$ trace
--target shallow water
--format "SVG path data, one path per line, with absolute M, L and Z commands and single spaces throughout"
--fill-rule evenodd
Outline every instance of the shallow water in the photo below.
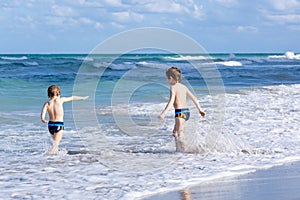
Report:
M 0 147 L 1 169 L 0 175 L 1 195 L 2 199 L 39 199 L 43 198 L 64 199 L 126 199 L 141 198 L 145 195 L 182 188 L 188 185 L 224 177 L 234 176 L 269 167 L 299 160 L 299 119 L 300 105 L 298 100 L 300 96 L 299 73 L 299 60 L 271 60 L 264 55 L 260 57 L 217 58 L 214 62 L 224 62 L 217 65 L 225 83 L 226 94 L 207 92 L 205 84 L 188 66 L 181 58 L 150 58 L 125 58 L 112 65 L 98 85 L 95 94 L 95 102 L 92 97 L 87 101 L 65 105 L 65 125 L 64 137 L 61 143 L 59 155 L 51 156 L 45 154 L 51 143 L 51 139 L 46 126 L 40 122 L 39 116 L 43 102 L 47 100 L 46 89 L 50 84 L 60 84 L 63 96 L 72 95 L 73 86 L 77 71 L 82 61 L 78 56 L 58 58 L 40 57 L 20 57 L 23 59 L 1 59 L 0 92 L 1 96 L 0 135 L 1 143 Z M 175 153 L 175 144 L 171 133 L 173 128 L 174 120 L 173 111 L 169 112 L 164 122 L 158 121 L 157 117 L 165 106 L 168 99 L 168 89 L 164 86 L 165 82 L 157 74 L 166 69 L 162 67 L 170 63 L 183 67 L 187 83 L 191 85 L 208 117 L 200 118 L 191 102 L 191 118 L 186 124 L 186 138 L 188 142 L 188 153 Z M 147 85 L 134 91 L 131 99 L 124 104 L 122 96 L 116 96 L 112 105 L 112 92 L 120 77 L 125 82 L 130 90 L 130 84 L 137 83 L 133 76 L 123 76 L 132 67 L 142 66 L 149 70 L 149 64 L 155 72 L 162 85 Z M 97 70 L 105 61 L 94 59 L 86 61 L 95 67 L 87 69 Z M 88 89 L 91 85 L 89 74 L 81 86 Z M 236 61 L 243 65 L 229 66 L 227 61 Z M 225 106 L 218 110 L 220 99 Z M 95 109 L 85 109 L 87 105 L 93 105 Z M 60 73 L 61 79 L 52 79 Z M 19 70 L 17 74 L 14 70 Z M 144 71 L 134 71 L 140 73 Z
M 174 153 L 175 149 L 172 136 L 170 134 L 173 122 L 172 116 L 168 117 L 166 123 L 159 134 L 148 137 L 139 137 L 114 135 L 113 131 L 118 132 L 115 124 L 106 125 L 106 129 L 96 130 L 89 130 L 79 133 L 66 129 L 61 146 L 61 153 L 57 156 L 48 156 L 43 154 L 51 143 L 45 127 L 40 127 L 29 124 L 25 125 L 5 124 L 6 131 L 1 133 L 2 144 L 0 155 L 2 160 L 1 165 L 2 171 L 0 175 L 2 190 L 1 194 L 2 198 L 59 198 L 70 199 L 84 196 L 88 198 L 129 199 L 161 191 L 167 191 L 208 180 L 247 173 L 260 169 L 292 161 L 299 160 L 299 139 L 298 130 L 300 105 L 296 100 L 300 95 L 300 85 L 286 86 L 282 85 L 241 91 L 237 94 L 226 94 L 226 113 L 222 137 L 217 138 L 214 146 L 205 146 L 205 137 L 211 122 L 208 109 L 208 117 L 204 119 L 198 118 L 193 108 L 191 120 L 187 122 L 186 135 L 191 149 L 200 150 L 200 154 L 190 154 Z M 93 146 L 93 141 L 88 140 L 88 134 L 95 135 L 109 132 L 111 136 L 106 138 L 109 144 L 97 144 L 99 148 L 88 153 L 84 152 L 89 145 Z M 68 155 L 67 150 L 79 150 L 83 150 L 83 154 Z M 144 105 L 152 108 L 160 105 Z M 204 102 L 209 102 L 209 97 L 205 97 Z M 250 153 L 241 153 L 244 148 Z M 267 99 L 269 103 L 263 103 Z

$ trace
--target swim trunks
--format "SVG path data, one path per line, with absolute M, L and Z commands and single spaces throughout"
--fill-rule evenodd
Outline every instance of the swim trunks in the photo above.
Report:
M 56 133 L 62 130 L 64 130 L 64 122 L 55 122 L 49 121 L 48 125 L 48 129 L 50 133 L 50 134 L 54 135 L 54 133 Z
M 186 121 L 188 120 L 190 116 L 190 112 L 188 108 L 184 108 L 186 109 L 175 109 L 175 118 L 177 117 L 185 119 Z

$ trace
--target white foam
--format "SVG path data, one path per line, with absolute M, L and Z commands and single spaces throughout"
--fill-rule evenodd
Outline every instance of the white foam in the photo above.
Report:
M 166 65 L 165 64 L 157 63 L 148 62 L 144 61 L 141 61 L 139 62 L 135 65 L 139 66 L 151 68 L 160 69 L 165 69 L 166 67 Z
M 132 65 L 128 65 L 124 64 L 126 65 L 122 64 L 112 64 L 108 67 L 114 70 L 128 70 L 134 68 L 134 66 Z
M 182 55 L 178 57 L 172 57 L 170 56 L 166 57 L 167 59 L 172 60 L 178 61 L 191 60 L 207 60 L 211 59 L 207 56 L 198 56 L 200 55 L 196 56 L 182 56 Z
M 295 54 L 295 53 L 291 51 L 287 51 L 284 55 L 276 55 L 268 56 L 268 58 L 273 59 L 283 59 L 296 60 L 300 60 L 300 54 Z
M 40 64 L 37 62 L 24 62 L 23 64 L 27 66 L 37 66 Z
M 2 56 L 1 59 L 6 60 L 24 60 L 29 59 L 25 56 L 18 57 L 14 57 L 12 56 L 13 57 L 8 56 Z
M 243 66 L 243 63 L 242 63 L 238 61 L 219 61 L 221 62 L 216 62 L 204 63 L 204 65 L 220 65 L 227 66 L 231 67 L 230 66 L 234 67 Z M 245 62 L 245 64 L 249 64 L 249 60 L 248 62 Z
M 295 54 L 296 53 L 292 52 L 289 51 L 285 53 L 286 58 L 291 59 L 298 59 L 296 60 L 300 59 L 300 54 L 295 55 Z
M 94 60 L 94 58 L 90 57 L 83 57 L 81 58 L 76 58 L 77 60 L 81 60 L 87 62 L 93 62 Z
M 237 61 L 225 61 L 221 62 L 215 62 L 215 64 L 220 65 L 229 66 L 233 66 L 237 67 L 238 66 L 242 66 L 243 64 L 241 62 Z

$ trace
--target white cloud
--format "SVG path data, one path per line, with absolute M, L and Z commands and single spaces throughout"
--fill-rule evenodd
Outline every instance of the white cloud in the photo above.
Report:
M 147 11 L 157 13 L 180 13 L 184 12 L 184 6 L 181 5 L 175 2 L 169 1 L 153 1 L 145 4 L 145 7 Z
M 114 27 L 119 29 L 123 29 L 125 26 L 115 22 L 111 22 L 110 24 Z
M 193 7 L 193 11 L 192 14 L 194 18 L 201 20 L 204 18 L 205 14 L 203 8 L 203 6 L 199 6 L 195 4 Z
M 103 26 L 100 22 L 95 22 L 94 25 L 95 30 L 96 29 L 100 29 L 104 27 Z
M 222 6 L 227 7 L 232 7 L 238 4 L 238 0 L 215 0 L 216 2 Z
M 89 25 L 94 24 L 94 22 L 90 19 L 85 17 L 81 17 L 80 19 L 79 17 L 79 20 L 81 23 Z
M 300 25 L 292 25 L 287 27 L 291 30 L 297 31 L 300 31 Z
M 270 23 L 278 25 L 295 25 L 300 24 L 300 15 L 298 11 L 300 8 L 300 1 L 296 0 L 268 0 L 265 2 L 269 3 L 264 7 L 266 8 L 260 10 L 262 16 L 266 18 Z
M 123 12 L 118 12 L 112 13 L 112 15 L 114 18 L 116 20 L 120 22 L 131 22 L 129 21 L 141 22 L 144 18 L 145 17 L 141 14 L 136 13 L 129 11 L 125 11 Z
M 287 10 L 285 11 L 290 11 L 295 9 L 300 8 L 300 2 L 296 0 L 268 0 L 268 2 L 272 5 L 274 9 L 282 11 Z
M 46 18 L 45 16 L 46 22 L 48 25 L 53 25 L 60 26 L 64 24 L 64 22 L 63 18 L 59 17 L 51 16 L 47 16 Z
M 144 15 L 146 19 L 147 17 L 152 18 L 154 13 L 155 14 L 154 18 L 162 18 L 158 15 L 165 15 L 176 14 L 177 19 L 178 18 L 186 18 L 186 17 L 199 20 L 199 19 L 203 19 L 204 13 L 204 11 L 203 6 L 193 0 L 184 0 L 180 1 L 172 0 L 159 0 L 161 1 L 153 0 L 145 0 L 141 1 L 137 0 L 133 0 L 129 4 L 125 4 L 124 3 L 123 8 L 134 10 L 139 13 Z M 174 17 L 168 17 L 170 21 L 176 21 Z
M 258 28 L 253 26 L 240 26 L 236 27 L 237 32 L 253 32 L 254 33 L 258 32 Z
M 90 26 L 96 29 L 100 29 L 103 28 L 102 24 L 99 22 L 97 22 L 88 18 L 82 17 L 80 18 L 79 18 L 78 22 L 80 26 L 84 26 L 85 25 Z
M 28 16 L 24 17 L 16 17 L 17 20 L 22 23 L 28 24 L 29 23 L 33 23 L 34 20 L 33 19 L 31 16 Z
M 36 20 L 35 21 L 35 16 L 25 15 L 20 16 L 22 15 L 18 16 L 15 16 L 14 18 L 15 22 L 12 26 L 16 28 L 19 27 L 24 27 L 22 28 L 26 27 L 31 29 L 31 32 L 33 28 L 34 29 L 38 28 L 38 24 Z
M 112 13 L 112 17 L 113 16 L 115 20 L 120 21 L 127 21 L 130 17 L 130 16 L 129 12 L 114 12 L 116 13 Z
M 9 0 L 11 1 L 0 2 L 1 3 L 1 7 L 12 8 L 16 8 L 20 6 L 21 6 L 22 2 L 21 4 L 21 1 L 17 0 Z
M 18 6 L 21 0 L 12 0 L 7 3 L 2 3 L 5 5 L 0 9 L 13 9 L 5 11 L 12 14 L 16 13 L 20 18 L 22 13 L 25 16 L 33 14 L 33 20 L 37 25 L 50 25 L 53 31 L 53 26 L 64 26 L 63 30 L 69 29 L 70 30 L 77 26 L 86 25 L 96 28 L 100 28 L 106 25 L 111 25 L 114 27 L 129 27 L 132 22 L 140 23 L 142 22 L 147 26 L 167 26 L 161 19 L 164 18 L 164 22 L 168 21 L 170 26 L 179 25 L 184 26 L 186 21 L 195 20 L 202 20 L 204 16 L 204 7 L 194 0 L 163 0 L 159 1 L 155 0 L 129 0 L 125 1 L 119 0 L 105 0 L 101 1 L 93 0 L 44 0 L 43 3 L 35 0 L 28 0 L 25 6 L 21 8 Z M 44 26 L 40 28 L 47 30 L 47 26 Z M 23 8 L 23 12 L 16 12 Z M 39 12 L 34 12 L 35 10 L 39 10 Z M 1 20 L 4 21 L 5 17 Z
M 26 6 L 30 8 L 33 8 L 34 6 L 35 1 L 33 0 L 29 0 L 26 2 Z
M 53 34 L 48 34 L 48 38 L 52 41 L 56 41 L 57 39 L 57 37 Z
M 46 23 L 49 25 L 59 26 L 64 28 L 64 29 L 73 27 L 78 25 L 78 21 L 73 18 L 61 17 L 53 16 L 49 16 L 47 17 L 46 18 Z
M 292 23 L 300 24 L 300 15 L 296 14 L 289 14 L 285 15 L 267 15 L 266 17 L 271 20 L 279 24 L 283 24 Z
M 122 7 L 123 5 L 121 0 L 104 0 L 105 4 L 108 5 L 115 7 Z
M 65 6 L 53 5 L 52 8 L 53 14 L 57 16 L 64 17 L 70 17 L 75 16 L 76 12 L 73 9 L 73 8 Z
M 66 4 L 72 5 L 76 7 L 81 7 L 79 8 L 88 7 L 101 7 L 102 5 L 102 4 L 96 1 L 84 0 L 64 0 L 65 4 L 68 3 Z

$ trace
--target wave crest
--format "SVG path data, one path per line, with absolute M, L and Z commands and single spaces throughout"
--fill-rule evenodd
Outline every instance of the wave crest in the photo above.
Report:
M 18 57 L 8 56 L 2 56 L 1 59 L 4 60 L 26 60 L 29 59 L 25 56 Z
M 291 51 L 286 51 L 284 55 L 276 55 L 268 56 L 268 58 L 273 59 L 283 59 L 296 60 L 300 60 L 300 54 L 295 54 L 295 53 Z

